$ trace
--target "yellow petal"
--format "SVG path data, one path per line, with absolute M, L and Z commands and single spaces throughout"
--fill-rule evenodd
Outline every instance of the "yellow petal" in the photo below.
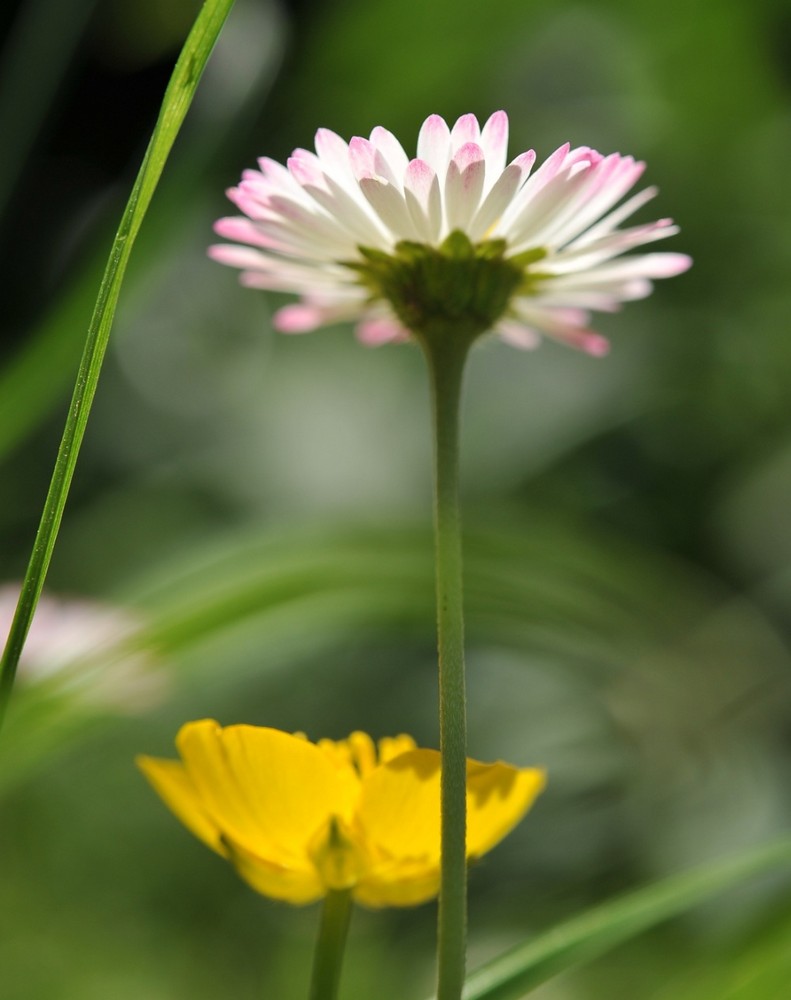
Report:
M 370 908 L 413 906 L 426 902 L 436 896 L 439 890 L 440 877 L 438 864 L 426 864 L 402 862 L 389 866 L 373 869 L 357 883 L 353 891 L 355 901 Z
M 416 749 L 416 744 L 413 738 L 405 733 L 394 737 L 384 737 L 378 741 L 378 753 L 380 763 L 385 763 L 397 756 L 408 751 Z
M 315 745 L 297 737 L 269 728 L 240 725 L 222 728 L 209 719 L 184 726 L 178 735 L 177 743 L 187 771 L 210 816 L 230 841 L 254 855 L 289 868 L 310 869 L 308 846 L 314 833 L 334 814 L 346 819 L 351 817 L 359 791 L 359 781 L 352 767 L 339 768 Z
M 389 858 L 420 860 L 429 863 L 438 863 L 440 850 L 439 786 L 440 772 L 440 754 L 432 750 L 413 750 L 402 754 L 379 766 L 364 781 L 357 812 L 357 822 L 364 837 L 381 854 Z
M 354 889 L 354 897 L 358 902 L 371 907 L 416 905 L 437 895 L 439 883 L 440 833 L 440 754 L 431 750 L 411 750 L 389 760 L 377 768 L 364 782 L 357 815 L 358 833 L 367 845 L 372 865 Z
M 304 867 L 292 868 L 256 855 L 245 848 L 226 839 L 225 844 L 229 858 L 239 876 L 256 891 L 268 897 L 297 905 L 306 905 L 323 897 L 327 892 L 314 867 Z
M 220 830 L 207 813 L 182 763 L 178 761 L 154 758 L 146 756 L 137 756 L 136 763 L 154 789 L 180 821 L 196 836 L 212 849 L 223 856 L 227 853 L 221 839 Z
M 371 867 L 355 888 L 355 899 L 368 906 L 407 906 L 425 901 L 435 895 L 439 886 L 440 836 L 440 754 L 431 750 L 413 750 L 394 758 L 379 767 L 364 782 L 357 815 L 357 828 L 373 859 Z M 490 764 L 467 760 L 467 807 L 468 813 L 467 856 L 472 859 L 488 851 L 518 823 L 544 785 L 544 772 L 534 769 L 519 770 L 501 762 Z
M 360 776 L 370 772 L 376 765 L 376 748 L 370 736 L 364 732 L 356 731 L 345 739 L 337 741 L 325 738 L 317 741 L 317 745 L 334 761 L 341 766 L 353 766 Z
M 538 769 L 518 769 L 502 762 L 487 765 L 468 759 L 467 775 L 467 858 L 477 858 L 492 848 L 520 821 L 546 783 L 545 771 Z

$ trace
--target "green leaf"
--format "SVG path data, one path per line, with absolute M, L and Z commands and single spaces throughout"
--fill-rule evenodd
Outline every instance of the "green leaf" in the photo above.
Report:
M 128 259 L 171 149 L 190 105 L 206 63 L 233 4 L 233 0 L 207 0 L 200 12 L 179 56 L 163 100 L 161 110 L 112 247 L 89 328 L 65 427 L 43 513 L 13 623 L 0 666 L 0 724 L 5 713 L 21 652 L 49 565 L 95 392 Z
M 791 868 L 791 839 L 784 839 L 737 856 L 673 876 L 610 901 L 579 915 L 494 959 L 469 976 L 463 994 L 463 1000 L 519 1000 L 540 984 L 571 967 L 591 960 L 663 921 L 679 915 L 728 889 L 756 876 Z

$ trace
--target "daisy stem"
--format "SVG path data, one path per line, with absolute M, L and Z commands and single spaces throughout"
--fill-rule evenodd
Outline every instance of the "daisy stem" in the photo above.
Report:
M 343 890 L 330 890 L 324 900 L 314 956 L 309 1000 L 333 1000 L 337 997 L 341 970 L 352 907 L 352 896 L 350 888 Z
M 466 933 L 466 710 L 460 509 L 459 500 L 459 411 L 464 369 L 471 339 L 446 335 L 421 340 L 428 363 L 432 390 L 435 440 L 434 511 L 437 620 L 439 668 L 440 746 L 442 761 L 441 786 L 441 881 L 439 903 L 437 953 L 437 1000 L 460 1000 L 465 973 Z

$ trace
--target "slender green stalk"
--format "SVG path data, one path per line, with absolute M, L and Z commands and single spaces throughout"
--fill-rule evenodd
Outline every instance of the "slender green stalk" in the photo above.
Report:
M 309 1000 L 333 1000 L 337 997 L 346 940 L 351 916 L 352 904 L 351 890 L 330 890 L 324 901 L 314 957 Z
M 125 210 L 110 254 L 89 328 L 72 398 L 48 493 L 16 611 L 0 666 L 0 726 L 10 697 L 19 659 L 50 562 L 94 396 L 129 255 L 173 144 L 193 97 L 202 72 L 234 0 L 206 0 L 183 47 L 169 83 L 155 128 Z
M 439 902 L 437 956 L 437 1000 L 457 1000 L 461 995 L 465 973 L 466 933 L 466 767 L 467 748 L 460 507 L 459 502 L 459 416 L 464 367 L 471 340 L 444 336 L 421 341 L 429 366 L 432 391 L 435 439 L 434 511 L 440 722 L 440 747 L 442 758 L 441 791 L 441 882 Z

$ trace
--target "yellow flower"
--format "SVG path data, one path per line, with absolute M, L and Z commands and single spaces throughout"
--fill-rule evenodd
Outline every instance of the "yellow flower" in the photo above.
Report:
M 366 733 L 356 732 L 343 741 L 321 740 L 314 745 L 303 736 L 250 725 L 221 726 L 211 719 L 185 724 L 176 738 L 181 761 L 140 757 L 137 764 L 174 814 L 202 841 L 233 864 L 239 875 L 261 894 L 297 905 L 313 902 L 332 890 L 351 889 L 355 900 L 370 907 L 415 905 L 434 897 L 439 887 L 440 833 L 439 752 L 417 748 L 410 736 L 382 739 L 377 747 Z M 467 760 L 467 858 L 472 861 L 492 848 L 517 824 L 545 784 L 543 770 L 517 769 L 501 762 L 490 764 Z

